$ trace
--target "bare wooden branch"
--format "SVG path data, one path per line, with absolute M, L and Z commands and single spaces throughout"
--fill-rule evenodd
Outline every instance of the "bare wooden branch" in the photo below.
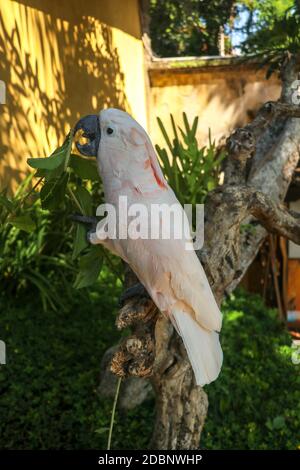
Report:
M 300 117 L 300 107 L 292 104 L 286 103 L 269 101 L 262 106 L 258 112 L 254 120 L 250 123 L 242 128 L 236 129 L 229 137 L 226 143 L 226 147 L 228 154 L 227 164 L 225 168 L 225 180 L 227 184 L 239 184 L 246 180 L 246 168 L 247 160 L 252 157 L 256 149 L 256 143 L 258 139 L 264 132 L 271 121 L 280 116 L 283 117 Z
M 300 214 L 293 211 L 288 210 L 284 204 L 277 204 L 270 198 L 263 193 L 251 190 L 253 191 L 251 196 L 250 209 L 251 214 L 258 219 L 268 232 L 272 233 L 276 233 L 292 241 L 297 244 L 300 244 Z

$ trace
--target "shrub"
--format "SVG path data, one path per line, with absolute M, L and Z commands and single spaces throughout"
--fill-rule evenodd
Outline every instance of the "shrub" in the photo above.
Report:
M 84 300 L 75 295 L 65 313 L 48 309 L 47 314 L 42 310 L 39 300 L 29 295 L 16 303 L 1 297 L 0 336 L 7 344 L 7 365 L 0 367 L 0 435 L 1 449 L 81 449 L 96 448 L 105 449 L 112 401 L 100 399 L 97 393 L 100 360 L 106 348 L 117 342 L 119 335 L 114 325 L 115 310 L 120 289 L 120 284 L 116 289 L 114 277 L 105 269 L 101 272 L 99 288 L 91 290 Z M 222 334 L 222 343 L 224 351 L 224 365 L 220 376 L 216 382 L 206 387 L 210 402 L 208 418 L 202 436 L 201 447 L 209 449 L 296 449 L 299 445 L 300 388 L 299 367 L 291 363 L 291 338 L 278 321 L 276 311 L 265 307 L 260 297 L 239 292 L 224 303 L 224 324 Z M 117 411 L 112 443 L 114 449 L 145 449 L 150 439 L 153 423 L 154 407 L 152 400 L 127 413 Z
M 166 144 L 167 148 L 162 148 L 158 145 L 154 146 L 160 158 L 165 176 L 181 204 L 190 204 L 203 203 L 208 192 L 214 189 L 218 184 L 221 163 L 225 156 L 225 152 L 218 149 L 209 132 L 209 142 L 208 146 L 200 148 L 196 136 L 198 124 L 198 117 L 195 117 L 192 124 L 189 123 L 186 114 L 183 113 L 184 130 L 176 124 L 172 115 L 170 115 L 173 136 L 168 134 L 160 118 L 156 118 Z
M 221 338 L 224 354 L 224 365 L 220 376 L 217 381 L 207 387 L 210 404 L 208 418 L 204 429 L 201 446 L 210 449 L 299 449 L 300 407 L 300 367 L 292 363 L 291 338 L 285 328 L 279 323 L 277 311 L 265 307 L 260 296 L 240 292 L 230 297 L 223 305 L 224 321 Z
M 10 298 L 20 297 L 30 291 L 39 295 L 44 309 L 64 309 L 74 294 L 74 287 L 82 289 L 96 282 L 103 265 L 108 264 L 118 276 L 121 276 L 121 261 L 98 246 L 88 246 L 86 238 L 87 227 L 79 223 L 72 223 L 70 216 L 76 212 L 89 216 L 96 212 L 96 208 L 103 200 L 102 184 L 97 172 L 95 159 L 87 159 L 71 153 L 72 147 L 72 132 L 67 136 L 63 145 L 57 149 L 48 158 L 31 158 L 27 161 L 37 171 L 27 177 L 13 196 L 9 196 L 4 189 L 0 194 L 0 284 Z M 32 180 L 34 184 L 31 188 Z

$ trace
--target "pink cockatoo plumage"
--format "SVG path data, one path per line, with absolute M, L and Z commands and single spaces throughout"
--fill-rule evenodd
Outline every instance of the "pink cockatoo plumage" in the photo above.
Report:
M 192 243 L 190 239 L 185 238 L 179 239 L 139 239 L 103 239 L 98 230 L 90 235 L 90 242 L 94 244 L 101 243 L 128 263 L 146 289 L 161 312 L 169 318 L 182 338 L 195 375 L 198 386 L 208 384 L 217 378 L 221 368 L 223 356 L 218 333 L 221 328 L 222 316 L 217 304 L 202 266 L 194 250 L 186 248 L 186 243 Z M 118 215 L 118 204 L 120 196 L 126 196 L 129 204 L 143 203 L 150 211 L 152 204 L 179 204 L 177 198 L 164 177 L 151 141 L 144 129 L 126 112 L 116 109 L 108 109 L 100 112 L 97 118 L 100 136 L 97 157 L 98 168 L 104 184 L 105 202 L 113 205 Z

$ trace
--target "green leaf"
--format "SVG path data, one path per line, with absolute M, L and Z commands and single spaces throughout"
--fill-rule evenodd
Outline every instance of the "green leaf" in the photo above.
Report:
M 100 434 L 102 434 L 108 432 L 110 428 L 108 427 L 102 427 L 97 429 L 96 428 L 95 433 Z
M 198 119 L 199 121 L 198 115 L 196 118 L 195 116 L 192 126 L 191 133 L 193 138 L 195 138 L 197 130 L 198 124 Z
M 14 205 L 11 200 L 10 200 L 5 196 L 2 194 L 0 194 L 0 205 L 4 206 L 5 208 L 8 212 L 12 212 L 14 208 Z
M 37 169 L 37 170 L 34 175 L 34 177 L 38 178 L 45 177 L 49 174 L 49 170 L 41 169 Z
M 208 180 L 207 185 L 207 189 L 208 191 L 212 191 L 216 186 L 216 184 L 214 180 L 213 179 L 209 179 L 211 180 Z
M 63 201 L 65 196 L 66 188 L 69 176 L 66 172 L 59 177 L 54 178 L 46 182 L 41 190 L 40 195 L 43 209 L 54 209 L 58 207 Z
M 77 289 L 83 288 L 91 285 L 96 282 L 101 271 L 102 266 L 103 262 L 103 257 L 102 248 L 98 246 L 92 246 L 89 252 L 85 255 L 81 257 L 79 265 L 80 269 L 78 273 L 73 286 Z
M 43 170 L 53 170 L 64 164 L 64 155 L 62 154 L 57 154 L 57 155 L 44 158 L 31 158 L 27 159 L 27 163 L 33 168 Z
M 219 403 L 221 413 L 224 414 L 229 410 L 230 406 L 229 400 L 227 396 L 222 396 L 220 400 L 220 405 Z
M 81 186 L 78 186 L 74 192 L 74 194 L 79 203 L 80 207 L 81 205 L 83 215 L 92 215 L 92 199 L 91 195 L 87 189 Z
M 36 227 L 35 223 L 30 216 L 31 215 L 21 215 L 19 216 L 11 216 L 8 221 L 8 223 L 21 230 L 28 232 L 32 232 Z
M 62 170 L 68 166 L 68 163 L 70 156 L 73 136 L 71 131 L 67 136 L 62 146 L 58 147 L 49 157 L 43 158 L 31 158 L 27 159 L 27 163 L 33 168 L 41 170 L 47 170 L 51 171 L 56 169 L 62 166 Z M 44 176 L 43 174 L 40 176 Z
M 75 259 L 88 245 L 87 239 L 86 236 L 86 228 L 81 224 L 77 224 L 76 229 L 73 251 L 72 255 L 72 259 Z
M 187 117 L 186 113 L 184 111 L 183 114 L 183 120 L 186 131 L 187 136 L 189 136 L 191 131 Z
M 282 416 L 278 416 L 274 418 L 273 423 L 273 429 L 278 429 L 276 430 L 282 429 L 285 425 L 285 418 Z
M 71 167 L 78 176 L 83 179 L 87 179 L 92 181 L 96 181 L 100 179 L 98 173 L 96 163 L 90 160 L 72 154 L 71 157 L 70 161 L 70 165 Z

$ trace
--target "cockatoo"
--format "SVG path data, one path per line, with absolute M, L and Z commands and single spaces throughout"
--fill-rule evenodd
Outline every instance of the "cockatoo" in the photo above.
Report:
M 153 239 L 131 238 L 104 238 L 100 228 L 90 234 L 89 241 L 93 244 L 100 243 L 123 259 L 135 273 L 160 311 L 168 317 L 183 340 L 190 361 L 194 372 L 197 384 L 202 386 L 215 380 L 220 372 L 223 356 L 218 333 L 221 329 L 222 315 L 219 309 L 202 266 L 193 248 L 187 249 L 188 237 L 164 239 L 160 238 Z M 145 205 L 150 213 L 152 204 L 178 205 L 183 210 L 163 174 L 156 154 L 150 139 L 145 130 L 126 112 L 112 108 L 103 110 L 97 115 L 90 115 L 83 118 L 76 124 L 75 131 L 81 129 L 88 142 L 84 144 L 76 143 L 78 150 L 85 156 L 96 156 L 99 173 L 103 181 L 105 201 L 114 206 L 118 216 L 120 197 L 127 196 L 128 206 L 139 203 Z

